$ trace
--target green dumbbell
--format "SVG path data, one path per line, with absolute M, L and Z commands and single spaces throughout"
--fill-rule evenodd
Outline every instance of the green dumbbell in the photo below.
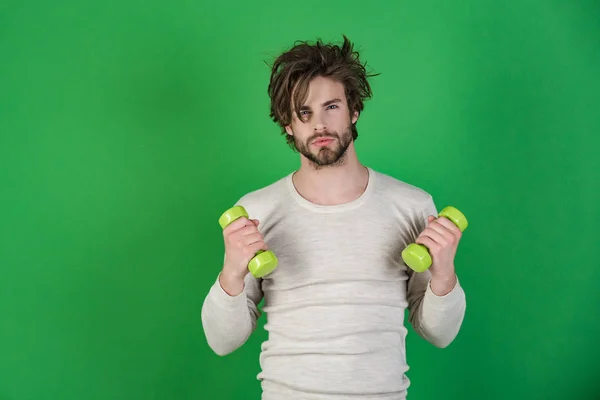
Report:
M 248 268 L 253 277 L 260 278 L 272 272 L 278 266 L 278 261 L 274 253 L 270 251 L 259 250 L 256 254 L 250 261 L 248 265 Z M 248 212 L 241 206 L 234 206 L 223 213 L 219 219 L 220 226 L 224 229 L 231 224 L 231 223 L 239 218 L 244 217 L 248 218 Z
M 406 264 L 413 270 L 417 272 L 422 272 L 428 269 L 432 263 L 432 259 L 426 246 L 415 243 L 414 242 L 405 248 L 402 253 L 402 257 Z M 439 217 L 445 217 L 456 225 L 462 233 L 467 228 L 468 222 L 465 216 L 456 208 L 448 206 L 439 213 Z

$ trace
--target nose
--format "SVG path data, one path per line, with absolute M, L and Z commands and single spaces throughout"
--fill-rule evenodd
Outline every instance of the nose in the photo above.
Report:
M 315 115 L 314 127 L 314 131 L 317 132 L 325 131 L 327 128 L 324 118 L 320 115 Z

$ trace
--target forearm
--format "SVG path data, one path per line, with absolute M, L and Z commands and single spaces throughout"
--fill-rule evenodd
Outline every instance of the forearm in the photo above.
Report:
M 431 280 L 428 285 L 418 307 L 415 309 L 411 322 L 415 330 L 424 338 L 437 347 L 443 348 L 447 346 L 454 340 L 460 329 L 464 318 L 466 307 L 466 299 L 465 294 L 456 277 L 452 280 Z
M 228 289 L 233 295 L 228 294 L 218 279 L 211 288 L 203 303 L 201 315 L 203 327 L 207 342 L 213 351 L 219 355 L 226 355 L 234 351 L 244 344 L 255 328 L 259 313 L 257 307 L 248 297 L 243 285 L 239 291 L 235 292 L 229 288 L 236 285 L 228 286 L 224 283 Z

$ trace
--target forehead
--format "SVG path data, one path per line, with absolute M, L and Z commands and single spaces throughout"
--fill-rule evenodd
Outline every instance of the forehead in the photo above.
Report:
M 336 98 L 338 98 L 345 101 L 345 92 L 343 84 L 332 79 L 319 76 L 310 81 L 308 88 L 307 98 L 305 102 L 306 104 L 319 103 Z

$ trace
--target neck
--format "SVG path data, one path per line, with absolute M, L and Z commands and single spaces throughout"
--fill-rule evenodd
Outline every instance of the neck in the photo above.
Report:
M 296 189 L 300 195 L 312 203 L 320 205 L 336 205 L 346 203 L 354 200 L 359 197 L 364 191 L 368 183 L 368 171 L 366 167 L 361 164 L 357 158 L 352 144 L 348 149 L 342 162 L 329 166 L 322 166 L 316 167 L 308 160 L 301 155 L 301 165 L 298 171 L 293 174 L 293 182 Z

